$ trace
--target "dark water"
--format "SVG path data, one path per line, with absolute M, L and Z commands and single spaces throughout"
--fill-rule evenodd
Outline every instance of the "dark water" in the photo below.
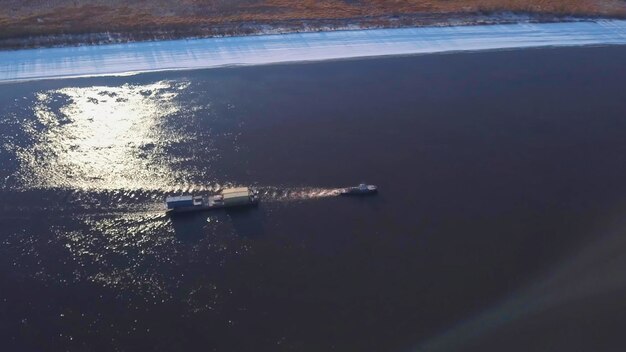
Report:
M 489 52 L 149 74 L 128 77 L 76 79 L 0 85 L 0 198 L 0 340 L 5 351 L 203 350 L 208 351 L 486 351 L 623 350 L 626 304 L 626 132 L 626 46 Z M 161 203 L 164 195 L 188 192 L 205 193 L 233 184 L 259 187 L 263 203 L 256 209 L 165 217 Z M 334 197 L 334 189 L 366 180 L 381 188 L 380 195 L 363 199 Z

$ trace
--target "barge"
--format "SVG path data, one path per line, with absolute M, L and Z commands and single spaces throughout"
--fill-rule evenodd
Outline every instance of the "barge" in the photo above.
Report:
M 203 196 L 186 195 L 178 196 L 170 196 L 166 198 L 165 202 L 167 209 L 167 213 L 177 213 L 199 211 L 236 207 L 257 205 L 259 201 L 259 195 L 257 190 L 246 187 L 225 189 L 218 193 L 213 195 Z

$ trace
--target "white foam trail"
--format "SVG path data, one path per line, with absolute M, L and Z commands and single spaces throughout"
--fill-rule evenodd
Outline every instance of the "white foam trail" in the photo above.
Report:
M 207 68 L 236 65 L 254 65 L 289 62 L 310 61 L 390 55 L 400 55 L 454 51 L 467 51 L 533 47 L 626 44 L 626 20 L 600 20 L 598 21 L 533 24 L 516 24 L 364 30 L 308 33 L 163 41 L 105 45 L 8 51 L 0 52 L 0 81 L 14 81 L 51 78 L 126 74 L 136 72 Z
M 339 196 L 339 189 L 306 187 L 296 188 L 261 187 L 258 187 L 263 202 L 281 202 L 300 201 L 324 198 Z

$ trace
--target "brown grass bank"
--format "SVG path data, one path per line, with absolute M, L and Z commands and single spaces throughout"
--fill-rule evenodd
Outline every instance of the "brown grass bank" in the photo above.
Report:
M 0 0 L 0 47 L 14 47 L 52 45 L 76 42 L 105 42 L 109 41 L 239 34 L 246 34 L 270 30 L 309 30 L 357 25 L 368 27 L 494 22 L 506 21 L 506 14 L 519 14 L 540 20 L 559 19 L 567 16 L 582 17 L 626 17 L 626 0 L 318 0 L 182 0 L 176 1 L 148 0 Z

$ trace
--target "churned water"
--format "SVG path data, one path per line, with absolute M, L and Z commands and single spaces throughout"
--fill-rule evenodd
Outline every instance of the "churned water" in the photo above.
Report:
M 132 76 L 33 81 L 0 85 L 0 333 L 3 351 L 65 350 L 354 351 L 619 350 L 623 342 L 626 272 L 623 218 L 626 214 L 626 47 L 617 46 L 451 54 L 307 64 L 150 73 Z M 164 214 L 162 199 L 168 194 L 209 193 L 227 186 L 255 186 L 262 192 L 258 208 L 193 214 L 171 218 Z M 380 195 L 366 198 L 338 198 L 337 188 L 363 181 L 379 185 Z

